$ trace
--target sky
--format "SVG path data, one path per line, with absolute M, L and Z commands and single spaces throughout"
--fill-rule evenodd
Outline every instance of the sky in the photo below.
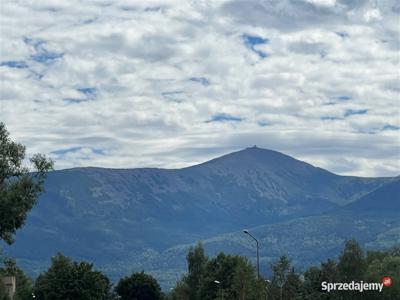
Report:
M 56 169 L 85 166 L 124 168 L 146 167 L 177 168 L 189 166 L 254 145 L 282 152 L 338 174 L 364 176 L 394 176 L 400 174 L 400 51 L 400 1 L 335 0 L 118 1 L 102 0 L 34 1 L 2 0 L 0 4 L 0 121 L 5 123 L 13 139 L 26 145 L 28 155 L 40 152 L 54 158 Z

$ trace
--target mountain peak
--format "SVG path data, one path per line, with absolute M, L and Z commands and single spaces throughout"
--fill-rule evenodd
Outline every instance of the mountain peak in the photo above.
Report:
M 222 160 L 231 159 L 244 159 L 253 160 L 260 163 L 264 160 L 268 160 L 268 161 L 272 162 L 277 159 L 282 160 L 287 160 L 301 162 L 292 157 L 280 152 L 268 149 L 258 147 L 255 145 L 250 147 L 224 155 L 215 159 L 214 159 L 209 162 L 214 162 Z

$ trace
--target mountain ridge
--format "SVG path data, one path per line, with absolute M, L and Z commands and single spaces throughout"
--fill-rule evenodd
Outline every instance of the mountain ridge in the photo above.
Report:
M 379 178 L 382 179 L 400 178 L 400 174 L 396 176 L 380 176 L 376 177 L 370 176 L 343 175 L 339 174 L 314 165 L 305 161 L 300 160 L 293 157 L 284 153 L 274 150 L 265 148 L 261 148 L 256 146 L 252 146 L 226 154 L 221 155 L 215 158 L 210 159 L 203 162 L 197 163 L 192 165 L 179 168 L 171 168 L 149 167 L 135 167 L 123 168 L 103 167 L 95 166 L 75 167 L 62 169 L 58 169 L 50 172 L 67 171 L 72 170 L 87 169 L 120 171 L 147 170 L 174 171 L 184 170 L 188 169 L 197 168 L 211 164 L 220 162 L 222 160 L 233 157 L 237 158 L 238 156 L 243 154 L 252 153 L 254 150 L 264 154 L 271 153 L 288 159 L 293 161 L 301 163 L 330 174 L 342 177 L 354 178 L 373 179 Z
M 6 248 L 8 254 L 15 256 L 34 274 L 43 269 L 43 261 L 60 251 L 70 256 L 91 261 L 100 266 L 113 269 L 112 274 L 122 275 L 115 268 L 125 271 L 123 264 L 136 268 L 153 266 L 166 250 L 177 245 L 182 245 L 247 228 L 276 224 L 292 220 L 300 220 L 309 216 L 316 216 L 335 210 L 364 196 L 388 182 L 393 178 L 365 178 L 340 176 L 274 151 L 257 148 L 249 148 L 197 165 L 180 169 L 139 168 L 135 169 L 113 169 L 90 167 L 54 171 L 49 173 L 44 193 L 29 215 L 25 227 L 17 232 L 15 245 Z M 163 270 L 168 273 L 168 262 Z M 370 224 L 378 224 L 379 219 Z

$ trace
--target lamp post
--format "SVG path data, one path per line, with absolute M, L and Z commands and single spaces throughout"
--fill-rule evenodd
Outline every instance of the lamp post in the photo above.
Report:
M 243 232 L 248 235 L 256 241 L 257 253 L 257 278 L 258 280 L 260 276 L 259 271 L 259 244 L 257 239 L 246 229 L 244 229 Z

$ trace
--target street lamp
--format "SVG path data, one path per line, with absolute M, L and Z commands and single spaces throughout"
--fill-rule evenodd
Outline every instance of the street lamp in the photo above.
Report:
M 222 299 L 224 299 L 224 292 L 222 288 L 221 282 L 217 280 L 214 280 L 214 283 L 218 285 L 218 289 L 220 294 L 220 299 L 224 300 Z
M 260 275 L 259 272 L 259 244 L 257 239 L 250 233 L 249 232 L 247 229 L 244 229 L 243 232 L 248 235 L 256 241 L 257 253 L 257 278 L 258 280 Z

